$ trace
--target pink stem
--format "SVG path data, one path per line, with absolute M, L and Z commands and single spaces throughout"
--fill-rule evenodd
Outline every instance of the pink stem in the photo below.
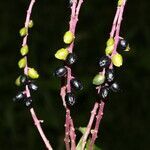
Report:
M 65 130 L 65 137 L 64 142 L 65 140 L 66 149 L 68 150 L 70 149 L 70 145 L 69 143 L 71 139 L 71 150 L 75 150 L 76 148 L 76 137 L 73 121 L 71 117 L 69 107 L 68 109 L 66 105 L 65 98 L 66 92 L 71 92 L 71 88 L 70 81 L 72 78 L 72 72 L 70 67 L 68 66 L 66 66 L 67 70 L 67 84 L 62 86 L 61 89 L 60 94 L 62 98 L 64 107 L 65 107 L 66 111 L 66 115 Z M 71 9 L 71 15 L 69 25 L 69 31 L 70 31 L 75 35 L 76 26 L 78 21 L 78 17 L 80 8 L 83 1 L 84 0 L 79 0 L 78 5 L 77 4 L 77 0 L 73 0 L 73 3 Z M 74 52 L 73 51 L 74 46 L 74 42 L 73 42 L 67 47 L 69 48 L 67 48 L 70 53 Z M 69 132 L 69 136 L 68 134 Z
M 126 0 L 124 0 L 123 3 L 120 8 L 120 12 L 118 18 L 118 20 L 116 28 L 116 33 L 114 39 L 115 40 L 114 49 L 112 55 L 112 56 L 117 53 L 117 48 L 120 36 L 119 36 L 121 25 L 122 18 L 124 10 L 125 4 L 126 4 Z
M 105 103 L 103 101 L 99 104 L 99 108 L 98 113 L 96 117 L 96 122 L 94 130 L 92 130 L 92 137 L 90 143 L 89 150 L 92 150 L 93 148 L 93 144 L 94 144 L 97 137 L 98 132 L 101 120 L 103 115 L 103 111 Z
M 64 139 L 66 147 L 66 150 L 70 150 L 70 141 L 69 134 L 70 130 L 69 132 L 70 128 L 70 120 L 69 122 L 70 116 L 70 110 L 66 108 L 66 115 L 65 128 L 65 139 Z
M 41 121 L 39 120 L 38 119 L 35 112 L 33 108 L 30 108 L 30 112 L 36 127 L 39 132 L 39 133 L 45 144 L 48 150 L 52 150 L 52 148 L 42 129 L 41 124 L 40 126 Z M 32 11 L 33 6 L 35 2 L 35 0 L 31 0 L 29 7 L 27 11 L 26 19 L 25 24 L 26 29 L 27 27 L 27 31 L 28 31 L 28 27 Z M 27 34 L 23 39 L 23 41 L 22 46 L 23 46 L 27 45 L 28 33 Z M 30 97 L 31 96 L 30 91 L 27 85 L 26 88 L 25 92 L 27 96 L 28 97 Z M 24 69 L 24 74 L 27 75 L 28 73 L 28 65 L 26 62 L 26 65 Z M 27 56 L 25 56 L 26 60 L 27 62 Z
M 75 130 L 74 126 L 73 121 L 70 116 L 70 131 L 71 145 L 71 150 L 76 150 L 76 137 Z
M 110 37 L 113 37 L 115 41 L 114 45 L 114 49 L 112 54 L 111 57 L 118 52 L 116 52 L 117 48 L 117 47 L 119 40 L 120 37 L 119 36 L 121 24 L 124 8 L 125 4 L 126 4 L 126 0 L 124 0 L 122 5 L 117 7 L 117 9 L 113 23 L 111 32 L 110 33 Z M 94 149 L 93 148 L 93 146 L 97 137 L 98 131 L 100 124 L 103 114 L 103 111 L 105 103 L 102 101 L 99 106 L 99 110 L 97 115 L 96 118 L 96 122 L 94 130 L 92 132 L 92 137 L 90 143 L 90 150 Z M 101 87 L 102 86 L 98 87 L 97 86 L 98 92 L 99 94 Z M 109 68 L 113 68 L 113 65 L 112 62 Z M 105 74 L 105 69 L 103 69 L 102 73 Z M 115 38 L 114 36 L 115 33 Z
M 94 121 L 95 117 L 98 107 L 98 103 L 96 102 L 92 111 L 91 112 L 91 116 L 88 124 L 86 128 L 86 130 L 83 136 L 82 137 L 82 146 L 81 150 L 84 150 L 85 144 L 86 146 L 87 139 L 90 133 L 92 126 L 92 125 Z
M 31 108 L 30 111 L 32 117 L 34 121 L 34 123 L 40 134 L 40 135 L 44 142 L 48 150 L 52 150 L 52 148 L 49 142 L 44 133 L 40 124 L 41 123 L 44 121 L 38 119 L 33 108 Z
M 115 29 L 116 31 L 116 26 L 118 18 L 120 11 L 120 7 L 118 5 L 117 9 L 113 23 L 112 28 L 110 33 L 110 37 L 114 37 Z

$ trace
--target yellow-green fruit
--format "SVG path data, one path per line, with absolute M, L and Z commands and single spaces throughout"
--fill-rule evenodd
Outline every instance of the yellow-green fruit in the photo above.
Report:
M 118 6 L 121 6 L 123 4 L 123 0 L 118 0 Z
M 21 37 L 25 36 L 25 34 L 26 36 L 28 31 L 26 27 L 22 27 L 24 28 L 21 28 L 19 32 Z
M 111 36 L 107 41 L 106 45 L 109 46 L 115 45 L 114 44 L 114 40 Z
M 23 57 L 23 58 L 19 60 L 18 65 L 19 68 L 24 68 L 25 67 L 27 62 L 25 57 Z
M 64 34 L 63 41 L 64 39 L 64 43 L 69 44 L 73 42 L 74 38 L 75 38 L 73 33 L 70 31 L 68 31 Z
M 21 82 L 20 84 L 20 76 L 15 80 L 15 84 L 18 86 L 20 86 Z
M 112 63 L 117 67 L 118 67 L 122 66 L 123 62 L 122 54 L 121 56 L 118 52 L 117 54 L 113 55 L 111 59 L 112 59 Z
M 68 56 L 69 52 L 67 49 L 63 48 L 59 49 L 55 54 L 55 57 L 58 59 L 62 60 L 66 60 L 67 56 Z
M 107 46 L 105 50 L 105 54 L 107 55 L 111 55 L 114 49 L 114 45 L 110 45 L 112 46 Z
M 28 71 L 28 76 L 33 79 L 35 79 L 39 78 L 39 75 L 37 71 L 33 68 L 29 68 Z
M 130 48 L 129 43 L 124 51 L 130 51 Z
M 93 84 L 95 85 L 99 85 L 103 84 L 105 80 L 105 76 L 101 74 L 97 74 L 93 79 Z
M 31 21 L 30 19 L 28 26 L 30 28 L 32 28 L 34 24 L 32 19 Z
M 27 54 L 29 50 L 28 45 L 24 45 L 26 46 L 23 46 L 20 50 L 21 55 L 23 56 Z

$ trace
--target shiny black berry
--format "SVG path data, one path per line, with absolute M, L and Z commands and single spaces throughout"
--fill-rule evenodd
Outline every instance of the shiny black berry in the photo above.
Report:
M 125 39 L 121 39 L 119 42 L 119 47 L 121 50 L 125 50 L 127 48 L 128 44 L 126 40 Z
M 82 90 L 83 88 L 83 87 L 82 83 L 78 80 L 74 78 L 73 78 L 70 82 L 73 89 L 78 90 Z
M 75 63 L 77 59 L 77 56 L 73 53 L 69 53 L 66 59 L 66 63 L 69 65 L 71 65 Z
M 69 106 L 73 106 L 75 103 L 75 99 L 76 99 L 74 94 L 70 92 L 66 94 L 65 98 L 66 102 Z
M 24 101 L 25 101 L 25 104 L 28 108 L 30 106 L 32 102 L 32 98 L 31 97 L 27 97 Z
M 20 78 L 20 83 L 23 85 L 27 85 L 28 83 L 28 77 L 25 75 L 21 75 Z
M 63 66 L 58 68 L 57 68 L 54 73 L 55 76 L 60 77 L 64 77 L 66 75 L 67 71 L 67 69 Z
M 21 92 L 17 93 L 17 94 L 13 99 L 14 103 L 16 101 L 19 101 L 25 98 L 27 96 L 22 92 Z
M 119 84 L 116 82 L 114 82 L 110 87 L 110 89 L 114 92 L 118 92 L 120 89 Z
M 107 70 L 106 71 L 105 76 L 107 81 L 110 82 L 112 82 L 114 79 L 114 70 L 113 69 L 109 69 Z
M 107 87 L 102 87 L 99 94 L 102 99 L 105 100 L 108 96 L 109 92 L 109 88 Z
M 31 83 L 30 82 L 28 86 L 30 90 L 36 91 L 38 88 L 38 86 L 32 82 Z
M 103 56 L 100 60 L 99 62 L 99 66 L 102 68 L 108 68 L 111 63 L 111 59 L 107 56 Z

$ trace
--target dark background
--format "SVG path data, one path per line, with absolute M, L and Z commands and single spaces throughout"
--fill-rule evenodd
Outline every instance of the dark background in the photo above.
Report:
M 117 69 L 116 76 L 122 88 L 121 92 L 116 94 L 111 94 L 110 98 L 105 108 L 105 112 L 100 129 L 100 134 L 96 144 L 104 150 L 144 150 L 149 149 L 150 145 L 150 118 L 150 113 L 149 109 L 150 101 L 150 47 L 149 8 L 150 1 L 146 0 L 129 0 L 125 9 L 124 18 L 121 30 L 121 35 L 126 38 L 130 43 L 131 51 L 127 53 L 123 53 L 124 59 L 124 64 L 122 68 Z M 54 149 L 63 150 L 64 145 L 63 141 L 64 133 L 64 119 L 65 113 L 59 95 L 60 80 L 52 76 L 53 70 L 62 63 L 54 58 L 54 54 L 56 50 L 64 46 L 62 39 L 63 34 L 68 30 L 69 12 L 69 6 L 67 6 L 67 0 L 37 0 L 32 15 L 35 25 L 30 33 L 29 42 L 30 49 L 29 60 L 30 67 L 36 67 L 40 74 L 40 77 L 38 81 L 39 89 L 37 93 L 33 94 L 35 109 L 39 118 L 44 120 L 43 128 L 47 136 L 54 147 Z M 29 0 L 1 0 L 0 3 L 0 150 L 41 150 L 45 148 L 39 135 L 33 124 L 30 114 L 27 108 L 20 104 L 13 103 L 12 99 L 15 95 L 17 91 L 14 82 L 18 75 L 22 73 L 17 67 L 17 62 L 21 57 L 19 51 L 23 39 L 19 37 L 18 30 L 23 27 Z M 75 51 L 79 59 L 77 64 L 73 68 L 75 75 L 80 78 L 84 85 L 84 90 L 78 93 L 77 103 L 72 109 L 72 115 L 76 127 L 83 126 L 87 124 L 92 107 L 96 98 L 94 88 L 91 83 L 93 77 L 98 71 L 98 61 L 101 56 L 104 55 L 105 43 L 108 38 L 116 8 L 116 1 L 104 0 L 85 0 L 80 13 L 75 43 Z

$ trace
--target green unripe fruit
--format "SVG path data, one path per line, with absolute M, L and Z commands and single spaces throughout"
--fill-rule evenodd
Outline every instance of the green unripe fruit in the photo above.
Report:
M 114 40 L 111 36 L 107 41 L 106 45 L 109 46 L 115 45 L 114 44 Z
M 24 45 L 26 46 L 23 46 L 20 50 L 21 55 L 23 56 L 27 55 L 27 54 L 29 50 L 28 45 Z
M 123 0 L 118 0 L 118 6 L 121 6 L 123 4 Z
M 111 55 L 114 49 L 114 45 L 110 45 L 112 46 L 107 46 L 105 50 L 105 54 L 107 55 Z
M 22 76 L 20 76 L 15 80 L 15 84 L 18 86 L 22 85 L 21 84 L 20 81 L 20 77 Z
M 68 56 L 69 52 L 67 49 L 63 48 L 62 48 L 56 52 L 55 55 L 56 58 L 62 60 L 66 60 L 67 56 Z
M 19 60 L 18 65 L 19 68 L 24 68 L 26 65 L 27 61 L 25 57 L 23 57 L 23 58 Z
M 28 31 L 26 27 L 22 27 L 24 28 L 21 28 L 19 32 L 21 37 L 25 36 L 26 34 L 27 36 Z
M 28 71 L 28 76 L 33 79 L 35 79 L 39 78 L 39 75 L 37 71 L 33 68 L 29 68 Z
M 71 31 L 67 31 L 64 35 L 64 38 L 63 36 L 64 43 L 69 44 L 71 44 L 73 42 L 74 38 L 75 38 L 73 33 Z
M 32 19 L 31 21 L 30 19 L 28 26 L 30 28 L 32 28 L 34 24 Z
M 96 85 L 100 85 L 104 83 L 105 81 L 105 76 L 101 74 L 97 74 L 93 79 L 93 84 Z
M 118 67 L 122 66 L 123 62 L 122 54 L 121 56 L 118 52 L 117 54 L 113 55 L 111 59 L 112 59 L 113 66 L 114 64 L 117 68 Z

